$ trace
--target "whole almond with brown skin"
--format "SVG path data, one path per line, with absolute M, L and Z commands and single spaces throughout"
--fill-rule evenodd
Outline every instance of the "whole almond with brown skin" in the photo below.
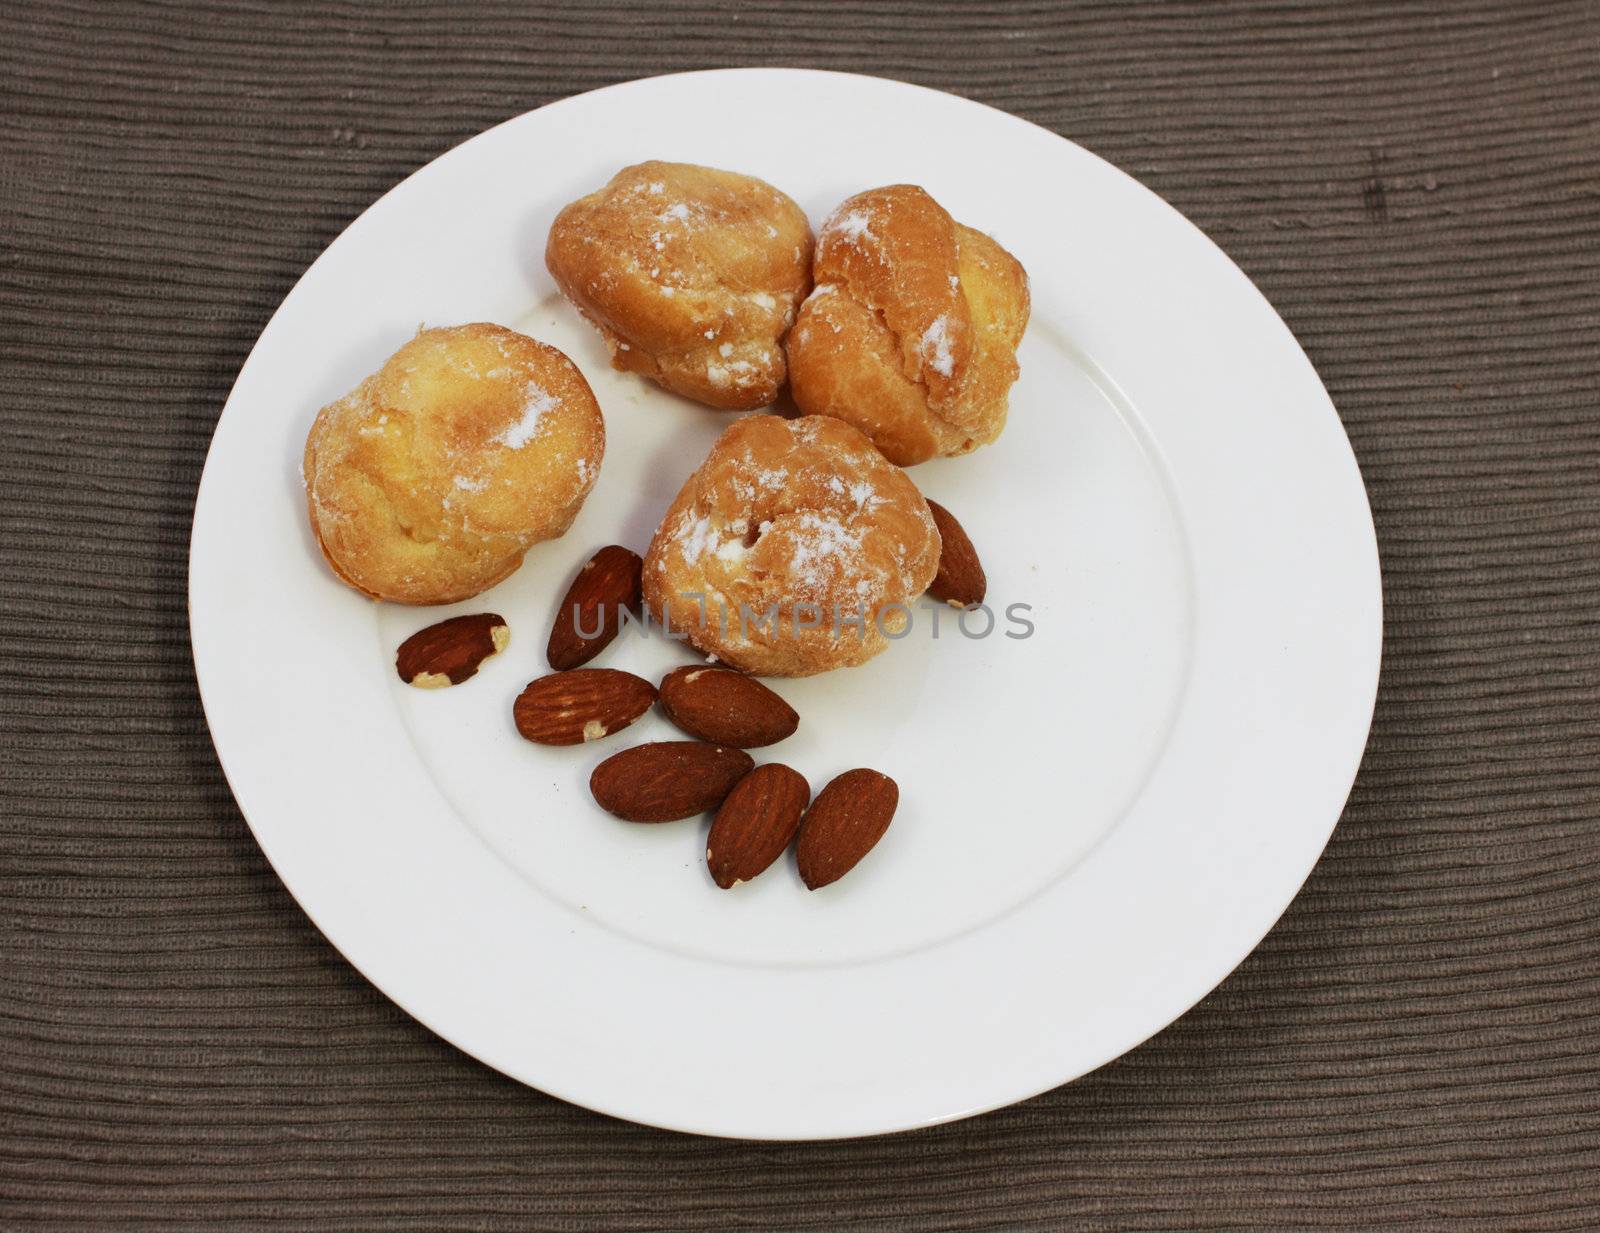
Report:
M 986 593 L 986 576 L 972 542 L 960 524 L 946 508 L 929 499 L 927 503 L 941 537 L 942 547 L 937 574 L 927 590 L 930 595 L 957 608 L 967 608 L 982 603 Z
M 557 671 L 573 670 L 594 659 L 617 635 L 621 626 L 623 608 L 638 612 L 641 601 L 642 558 L 623 546 L 611 545 L 600 549 L 578 572 L 558 609 L 547 647 L 547 661 Z
M 737 783 L 719 808 L 708 836 L 706 858 L 711 875 L 718 886 L 726 889 L 760 875 L 787 849 L 799 827 L 811 794 L 805 777 L 786 765 L 774 763 L 759 765 Z
M 492 612 L 454 617 L 427 627 L 413 634 L 399 646 L 395 668 L 403 681 L 420 688 L 439 688 L 462 683 L 473 676 L 484 661 L 505 649 L 509 641 L 509 629 L 502 617 Z
M 600 738 L 630 725 L 650 708 L 657 695 L 651 683 L 630 673 L 606 669 L 581 669 L 544 675 L 530 683 L 514 702 L 513 715 L 518 730 L 528 741 L 548 745 L 575 745 Z
M 801 823 L 797 848 L 798 869 L 806 886 L 814 891 L 843 877 L 876 845 L 888 828 L 898 804 L 898 786 L 890 777 L 869 769 L 854 769 L 837 776 L 818 793 Z
M 590 787 L 596 803 L 617 817 L 636 822 L 667 822 L 690 817 L 716 809 L 754 764 L 750 756 L 740 750 L 692 741 L 650 743 L 625 750 L 602 761 L 591 774 Z
M 792 735 L 799 723 L 798 714 L 774 691 L 753 678 L 733 670 L 700 666 L 687 666 L 673 670 L 661 681 L 659 702 L 670 720 L 685 732 L 712 743 L 744 748 L 767 746 Z

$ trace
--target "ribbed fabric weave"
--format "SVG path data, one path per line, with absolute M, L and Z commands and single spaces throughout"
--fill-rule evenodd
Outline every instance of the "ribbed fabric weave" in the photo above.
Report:
M 70 0 L 0 8 L 0 1197 L 4 1229 L 681 1230 L 1595 1230 L 1600 1222 L 1600 9 L 1589 3 L 1094 5 L 763 0 L 749 4 L 269 4 L 237 0 L 197 7 Z M 216 414 L 252 341 L 305 266 L 373 197 L 454 143 L 525 109 L 595 86 L 663 71 L 754 63 L 840 68 L 915 80 L 1011 110 L 1100 152 L 1187 212 L 1257 281 L 1308 349 L 1346 422 L 1371 493 L 1386 573 L 1387 656 L 1371 747 L 1344 820 L 1306 889 L 1254 957 L 1176 1026 L 1098 1074 L 1020 1106 L 933 1131 L 850 1143 L 762 1146 L 678 1137 L 614 1122 L 522 1088 L 463 1057 L 391 1006 L 323 941 L 274 877 L 244 826 L 216 764 L 192 679 L 184 598 L 192 498 Z

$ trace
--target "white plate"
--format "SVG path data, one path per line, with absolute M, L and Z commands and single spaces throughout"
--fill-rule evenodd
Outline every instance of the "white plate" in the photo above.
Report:
M 726 1135 L 808 1139 L 909 1128 L 993 1108 L 1073 1079 L 1142 1042 L 1219 983 L 1280 916 L 1323 848 L 1348 792 L 1367 734 L 1380 655 L 1380 588 L 1373 528 L 1356 465 L 1331 403 L 1293 337 L 1242 273 L 1191 224 L 1124 174 L 1048 131 L 961 99 L 886 80 L 777 69 L 655 77 L 572 98 L 500 125 L 430 163 L 371 207 L 312 265 L 261 335 L 220 418 L 197 500 L 191 555 L 192 639 L 205 708 L 225 772 L 263 850 L 309 915 L 351 962 L 407 1011 L 472 1055 L 542 1090 L 640 1123 Z M 656 715 L 603 746 L 551 751 L 519 740 L 509 702 L 538 673 L 552 610 L 577 564 L 606 541 L 644 547 L 656 519 L 728 418 L 610 371 L 597 338 L 556 296 L 541 257 L 552 214 L 625 164 L 651 157 L 728 167 L 770 179 L 819 218 L 852 190 L 909 180 L 1009 247 L 1030 271 L 1035 306 L 1004 438 L 971 456 L 914 468 L 919 485 L 960 514 L 984 557 L 1000 628 L 982 640 L 926 624 L 867 667 L 777 686 L 804 716 L 800 734 L 767 754 L 800 767 L 816 786 L 854 764 L 882 768 L 902 784 L 901 810 L 881 847 L 834 888 L 807 894 L 788 861 L 733 893 L 715 890 L 703 868 L 704 822 L 639 827 L 608 818 L 587 797 L 588 770 L 606 753 L 672 732 Z M 508 323 L 566 349 L 593 383 L 610 431 L 602 477 L 569 536 L 534 549 L 510 581 L 456 609 L 416 610 L 365 602 L 326 571 L 307 530 L 297 462 L 313 414 L 381 363 L 418 326 L 476 320 Z M 391 663 L 403 636 L 451 612 L 494 609 L 511 621 L 512 647 L 464 687 L 428 694 L 399 685 Z M 631 637 L 601 662 L 650 674 L 686 659 L 682 648 Z M 1031 605 L 1032 637 L 1003 637 L 1011 603 Z

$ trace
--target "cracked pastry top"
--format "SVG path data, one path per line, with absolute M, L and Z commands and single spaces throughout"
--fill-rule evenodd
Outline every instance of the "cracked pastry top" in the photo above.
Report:
M 604 187 L 566 206 L 553 222 L 547 242 L 546 264 L 564 295 L 601 331 L 616 369 L 638 373 L 679 394 L 716 408 L 742 410 L 771 405 L 786 377 L 782 340 L 809 285 L 813 240 L 805 213 L 788 197 L 760 179 L 694 165 L 653 161 L 624 168 Z
M 586 381 L 566 355 L 552 347 L 491 323 L 422 330 L 349 394 L 321 410 L 307 438 L 303 466 L 311 526 L 330 567 L 341 580 L 369 597 L 411 604 L 446 604 L 478 594 L 517 570 L 528 547 L 566 532 L 598 476 L 606 440 L 602 413 Z
M 964 454 L 997 438 L 1005 424 L 1008 392 L 1019 371 L 1015 353 L 1029 319 L 1028 277 L 1017 260 L 989 236 L 958 223 L 919 186 L 897 185 L 865 191 L 846 200 L 828 217 L 818 236 L 813 287 L 786 342 L 791 391 L 802 412 L 840 418 L 862 430 L 892 462 L 906 467 L 934 457 Z
M 742 670 L 759 675 L 804 676 L 861 663 L 882 651 L 910 620 L 907 605 L 925 591 L 938 569 L 940 538 L 927 504 L 905 472 L 885 459 L 861 433 L 839 420 L 817 416 L 793 419 L 760 414 L 742 419 L 727 428 L 669 508 L 654 534 L 643 570 L 644 600 L 653 618 L 700 650 Z

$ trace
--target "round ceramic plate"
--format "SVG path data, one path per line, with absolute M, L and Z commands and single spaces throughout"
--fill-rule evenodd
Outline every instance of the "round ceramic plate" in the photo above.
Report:
M 1244 275 L 1190 223 L 1133 180 L 1059 136 L 972 102 L 885 80 L 814 72 L 747 70 L 652 78 L 575 97 L 514 119 L 441 156 L 375 203 L 312 265 L 261 335 L 220 417 L 196 504 L 189 583 L 195 663 L 220 762 L 263 849 L 298 901 L 337 948 L 404 1009 L 470 1054 L 526 1083 L 594 1109 L 667 1128 L 762 1138 L 831 1137 L 912 1128 L 1004 1105 L 1080 1076 L 1145 1040 L 1215 986 L 1263 937 L 1309 873 L 1340 813 L 1365 744 L 1380 660 L 1380 588 L 1374 533 L 1360 477 L 1334 409 L 1297 342 Z M 647 157 L 707 164 L 762 176 L 797 199 L 816 222 L 862 187 L 911 181 L 1016 253 L 1031 275 L 1033 308 L 1007 430 L 994 446 L 912 470 L 924 492 L 958 512 L 986 563 L 993 622 L 918 608 L 909 634 L 865 667 L 775 685 L 803 716 L 798 734 L 763 755 L 795 765 L 817 786 L 852 765 L 881 768 L 901 784 L 900 812 L 880 846 L 842 882 L 810 894 L 788 860 L 727 893 L 704 870 L 705 821 L 633 826 L 601 813 L 586 793 L 589 770 L 611 751 L 674 733 L 657 714 L 601 744 L 554 750 L 524 743 L 511 725 L 511 699 L 537 674 L 558 597 L 583 559 L 605 542 L 644 548 L 656 520 L 730 418 L 610 370 L 601 341 L 558 296 L 541 260 L 548 226 L 560 206 Z M 608 420 L 604 470 L 574 527 L 491 592 L 450 609 L 371 604 L 333 579 L 308 532 L 298 461 L 313 415 L 375 368 L 422 324 L 499 321 L 563 348 L 590 379 Z M 394 650 L 407 634 L 452 613 L 487 609 L 509 618 L 512 645 L 466 685 L 413 691 L 395 677 Z M 679 644 L 629 634 L 599 662 L 654 677 L 690 656 Z

